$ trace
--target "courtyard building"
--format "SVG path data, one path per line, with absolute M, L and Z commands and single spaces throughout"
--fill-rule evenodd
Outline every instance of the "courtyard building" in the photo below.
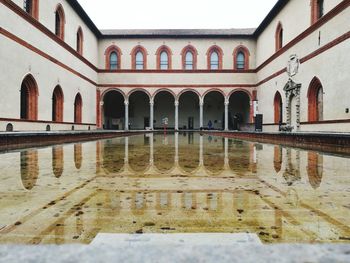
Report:
M 348 0 L 307 0 L 279 1 L 257 28 L 239 29 L 146 30 L 99 30 L 77 1 L 2 0 L 0 4 L 0 87 L 0 131 L 91 130 L 97 129 L 126 130 L 160 129 L 164 127 L 177 130 L 195 130 L 204 129 L 253 131 L 257 116 L 262 117 L 264 131 L 277 132 L 284 126 L 289 126 L 295 131 L 345 132 L 350 130 L 349 99 L 350 91 L 347 87 L 350 80 L 347 72 L 350 67 L 349 19 L 350 13 Z M 291 64 L 286 68 L 288 60 Z

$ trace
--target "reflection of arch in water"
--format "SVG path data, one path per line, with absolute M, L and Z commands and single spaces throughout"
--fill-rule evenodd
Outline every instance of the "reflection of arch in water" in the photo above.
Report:
M 208 143 L 204 144 L 203 155 L 203 163 L 205 168 L 208 172 L 208 174 L 217 175 L 219 175 L 224 169 L 225 164 L 224 149 L 224 138 L 218 137 L 213 137 L 209 136 L 208 139 Z
M 80 169 L 82 165 L 82 145 L 80 142 L 79 144 L 75 144 L 74 147 L 74 161 L 76 169 Z
M 283 152 L 282 151 L 282 147 L 280 146 L 274 146 L 274 168 L 276 172 L 276 173 L 280 172 L 282 165 L 282 161 L 283 155 L 282 157 Z
M 129 155 L 129 164 L 132 171 L 134 172 L 134 171 L 138 173 L 146 172 L 149 167 L 150 152 L 149 147 L 149 140 L 146 140 L 147 136 L 145 133 L 144 137 L 138 136 L 134 136 L 129 138 L 129 147 L 128 145 L 129 152 L 128 157 Z
M 246 174 L 250 169 L 251 161 L 251 151 L 254 149 L 251 147 L 251 143 L 246 142 L 238 140 L 229 140 L 229 165 L 231 170 L 235 173 L 242 175 Z
M 299 181 L 301 180 L 300 169 L 300 151 L 298 150 L 296 150 L 296 156 L 295 163 L 293 163 L 292 156 L 292 151 L 291 149 L 287 149 L 286 155 L 286 159 L 287 161 L 285 170 L 283 174 L 283 176 L 289 186 L 293 185 L 294 182 Z
M 308 173 L 309 182 L 313 189 L 315 189 L 319 188 L 322 180 L 323 172 L 323 155 L 319 154 L 315 152 L 308 152 L 308 156 L 307 175 Z
M 198 167 L 200 163 L 200 147 L 197 139 L 198 139 L 196 135 L 192 133 L 182 133 L 184 134 L 179 134 L 179 165 L 180 169 L 186 173 L 193 173 Z
M 23 185 L 26 190 L 32 190 L 34 187 L 37 181 L 39 174 L 38 155 L 38 151 L 36 150 L 27 150 L 29 151 L 24 151 L 20 153 L 20 160 L 21 180 Z
M 64 168 L 64 155 L 63 146 L 57 146 L 52 148 L 52 166 L 53 172 L 56 178 L 60 178 L 62 176 Z
M 166 137 L 156 136 L 158 137 L 154 137 L 154 164 L 156 168 L 156 169 L 162 173 L 169 173 L 174 169 L 175 151 L 174 142 L 170 139 L 174 137 Z
M 125 149 L 124 141 L 120 142 L 115 140 L 110 139 L 103 142 L 103 147 L 102 145 L 103 151 L 103 167 L 107 173 L 119 173 L 122 169 L 124 167 Z

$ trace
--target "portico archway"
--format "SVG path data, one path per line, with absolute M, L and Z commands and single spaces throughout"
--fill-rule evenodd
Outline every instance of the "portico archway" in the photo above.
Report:
M 175 125 L 175 98 L 173 94 L 169 91 L 165 90 L 167 91 L 161 91 L 156 94 L 154 98 L 154 127 L 155 129 L 159 129 L 163 128 L 163 124 L 162 120 L 166 118 L 168 119 L 168 122 L 167 127 L 171 129 L 174 129 Z
M 203 121 L 203 126 L 206 128 L 210 128 L 210 123 L 212 129 L 216 129 L 220 130 L 224 128 L 223 126 L 224 122 L 224 112 L 225 108 L 224 103 L 224 96 L 221 92 L 217 91 L 210 91 L 210 92 L 206 94 L 204 98 Z
M 111 130 L 123 130 L 125 127 L 125 110 L 124 97 L 119 91 L 115 90 L 112 90 L 107 92 L 104 96 L 103 101 L 103 109 L 104 115 L 103 125 L 104 129 Z
M 187 91 L 183 93 L 182 93 L 179 98 L 179 129 L 184 129 L 191 130 L 198 129 L 200 128 L 199 111 L 199 95 L 196 93 L 192 91 Z
M 147 127 L 150 127 L 150 103 L 148 94 L 143 91 L 138 90 L 129 95 L 129 117 L 130 129 L 133 130 L 143 130 Z

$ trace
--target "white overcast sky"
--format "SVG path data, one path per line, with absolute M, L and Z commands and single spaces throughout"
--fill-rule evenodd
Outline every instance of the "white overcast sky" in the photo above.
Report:
M 99 29 L 207 29 L 211 28 L 215 29 L 236 28 L 254 28 L 258 26 L 278 0 L 78 0 L 93 21 Z

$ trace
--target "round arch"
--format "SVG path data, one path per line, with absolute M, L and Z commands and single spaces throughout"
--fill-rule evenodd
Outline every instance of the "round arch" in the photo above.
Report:
M 146 49 L 142 46 L 141 45 L 137 45 L 137 46 L 133 48 L 130 54 L 131 54 L 132 62 L 132 69 L 135 70 L 136 70 L 136 54 L 139 52 L 141 52 L 143 56 L 143 70 L 146 70 L 147 68 L 147 57 L 148 53 Z
M 181 91 L 177 94 L 176 99 L 179 100 L 183 94 L 188 93 L 186 92 L 191 92 L 196 94 L 200 100 L 202 97 L 201 95 L 197 90 L 193 89 L 185 89 Z
M 64 95 L 62 89 L 60 85 L 57 85 L 54 90 L 53 92 L 52 99 L 52 121 L 57 122 L 63 122 L 64 99 Z
M 274 108 L 274 123 L 277 124 L 282 124 L 283 120 L 283 104 L 282 97 L 279 91 L 276 91 L 274 98 L 274 104 L 273 102 Z
M 308 99 L 308 120 L 309 122 L 322 121 L 323 119 L 323 86 L 320 80 L 315 76 L 311 81 L 309 86 L 307 95 Z
M 239 45 L 239 46 L 235 48 L 233 52 L 234 64 L 234 69 L 237 70 L 248 70 L 249 68 L 249 61 L 250 53 L 248 49 L 248 48 L 243 45 Z M 239 53 L 243 53 L 244 57 L 244 63 L 243 68 L 238 65 L 238 57 Z
M 137 89 L 133 89 L 126 94 L 125 96 L 128 98 L 130 98 L 130 96 L 137 92 L 141 92 L 145 93 L 148 97 L 150 99 L 152 98 L 151 93 L 150 95 L 149 91 L 146 90 L 141 88 L 135 88 Z
M 161 70 L 161 54 L 162 52 L 166 52 L 168 59 L 168 68 L 166 69 L 171 70 L 172 68 L 172 57 L 173 53 L 171 49 L 166 45 L 161 45 L 157 50 L 155 54 L 157 58 L 157 70 Z
M 122 53 L 121 49 L 117 46 L 115 45 L 111 45 L 106 49 L 104 54 L 105 56 L 105 69 L 110 70 L 111 70 L 111 59 L 110 61 L 111 55 L 114 51 L 115 52 L 117 56 L 117 63 L 116 67 L 117 69 L 121 69 L 121 59 Z
M 241 89 L 237 89 L 233 91 L 232 91 L 229 96 L 228 98 L 229 102 L 229 113 L 228 111 L 229 116 L 228 117 L 229 121 L 228 123 L 229 129 L 238 130 L 242 130 L 246 127 L 243 127 L 247 125 L 251 122 L 252 116 L 252 109 L 251 104 L 252 98 L 250 94 L 250 93 L 245 90 Z
M 75 97 L 74 104 L 74 123 L 78 123 L 78 124 L 82 123 L 82 112 L 83 102 L 81 94 L 78 92 Z
M 167 128 L 171 129 L 175 129 L 175 107 L 176 97 L 175 93 L 168 89 L 159 89 L 153 94 L 154 108 L 154 128 L 159 129 L 163 128 L 163 121 L 166 117 L 168 120 Z
M 212 45 L 208 50 L 206 54 L 207 56 L 207 69 L 209 70 L 213 69 L 211 67 L 211 56 L 213 52 L 216 52 L 218 56 L 218 70 L 221 70 L 222 68 L 223 62 L 222 64 L 223 58 L 223 53 L 222 49 L 218 46 L 216 45 Z
M 21 119 L 30 120 L 37 120 L 38 116 L 38 97 L 39 95 L 37 82 L 31 74 L 27 74 L 24 78 L 21 85 L 20 104 L 20 117 Z
M 199 93 L 193 90 L 189 89 L 179 94 L 178 93 L 177 99 L 179 103 L 179 129 L 192 130 L 196 130 L 200 129 L 200 117 L 199 106 L 201 99 Z
M 101 101 L 103 101 L 102 114 L 102 120 L 103 128 L 109 130 L 121 130 L 125 128 L 125 101 L 127 100 L 127 96 L 120 90 L 115 88 L 111 88 L 104 91 L 101 96 Z
M 218 89 L 212 89 L 210 90 L 205 92 L 203 96 L 203 126 L 208 128 L 209 129 L 213 129 L 220 130 L 224 128 L 224 119 L 225 105 L 224 107 L 225 99 L 226 97 L 224 92 Z
M 130 129 L 135 130 L 144 130 L 150 127 L 150 95 L 146 90 L 142 89 L 135 89 L 128 93 L 127 98 L 128 96 L 129 108 L 129 119 Z

